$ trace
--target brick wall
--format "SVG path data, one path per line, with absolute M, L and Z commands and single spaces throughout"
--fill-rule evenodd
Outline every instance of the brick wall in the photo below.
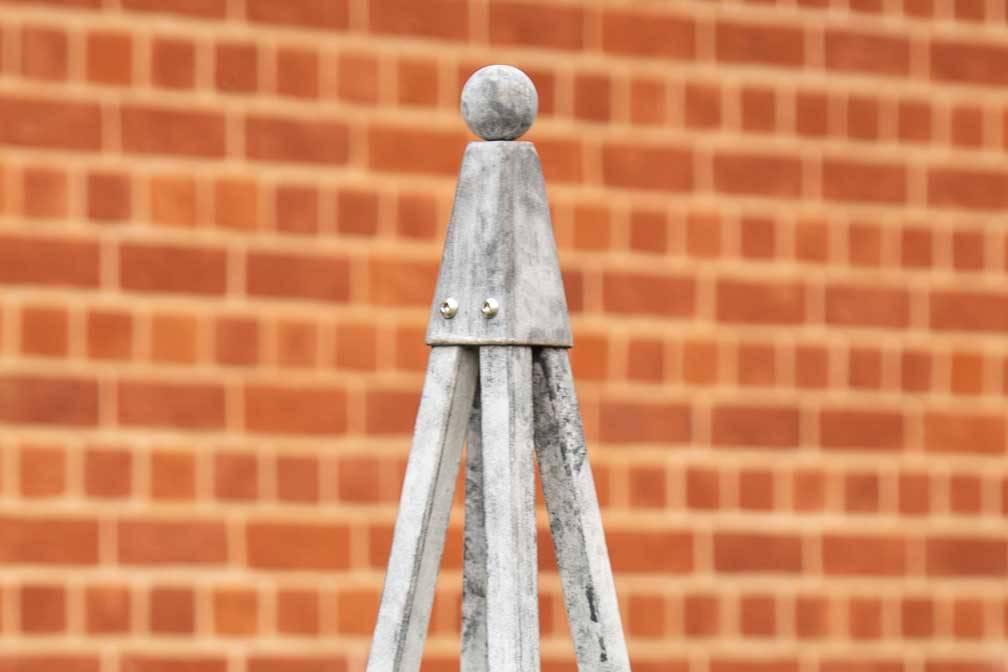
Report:
M 1008 167 L 1008 10 L 1002 0 L 802 0 L 645 2 L 440 0 L 2 0 L 0 21 L 0 670 L 23 672 L 356 672 L 366 657 L 426 355 L 423 333 L 461 150 L 469 138 L 456 110 L 461 83 L 476 66 L 502 61 L 526 68 L 539 86 L 541 115 L 533 131 L 547 177 L 576 339 L 573 357 L 631 653 L 637 672 L 998 672 L 1008 660 L 1008 339 Z M 461 557 L 459 515 L 453 519 L 424 669 L 455 670 Z M 573 670 L 552 551 L 541 536 L 544 669 Z

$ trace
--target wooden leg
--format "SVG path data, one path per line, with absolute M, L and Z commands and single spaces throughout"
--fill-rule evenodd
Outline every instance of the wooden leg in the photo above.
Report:
M 478 374 L 476 350 L 457 346 L 438 346 L 431 351 L 407 466 L 386 576 L 367 668 L 368 672 L 416 672 L 419 668 L 432 605 L 436 576 L 439 568 L 466 428 L 472 406 Z
M 581 420 L 566 349 L 543 348 L 536 351 L 534 367 L 535 443 L 542 483 L 579 672 L 629 672 L 630 668 L 594 483 L 588 459 Z
M 463 577 L 463 589 L 460 668 L 463 672 L 487 672 L 487 605 L 486 601 L 487 581 L 487 558 L 483 485 L 484 476 L 481 432 L 482 428 L 480 401 L 477 395 L 470 420 L 466 452 L 465 511 Z
M 482 414 L 482 453 L 487 579 L 487 671 L 492 672 L 539 672 L 539 640 L 536 539 L 533 457 L 532 371 L 531 348 L 522 346 L 482 346 L 480 350 L 480 375 Z

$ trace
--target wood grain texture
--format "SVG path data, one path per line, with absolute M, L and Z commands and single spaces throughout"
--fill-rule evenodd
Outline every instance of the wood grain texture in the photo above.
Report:
M 630 667 L 595 487 L 587 454 L 581 418 L 566 349 L 543 348 L 536 351 L 533 373 L 534 385 L 535 447 L 572 637 L 580 672 L 628 672 Z
M 455 486 L 457 473 L 477 380 L 477 354 L 475 350 L 461 347 L 438 347 L 431 351 L 404 482 L 385 581 L 367 668 L 368 672 L 415 672 L 419 669 Z

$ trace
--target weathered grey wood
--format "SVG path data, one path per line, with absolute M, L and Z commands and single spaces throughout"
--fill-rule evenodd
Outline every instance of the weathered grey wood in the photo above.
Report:
M 566 349 L 543 348 L 536 351 L 534 364 L 535 444 L 540 473 L 572 637 L 580 672 L 628 672 L 630 668 L 596 492 L 587 454 L 582 424 Z
M 534 145 L 527 142 L 470 142 L 463 157 L 434 300 L 432 304 L 427 337 L 428 344 L 497 344 L 571 346 L 572 338 L 541 166 Z M 497 314 L 488 320 L 480 310 L 487 298 L 499 302 Z M 450 318 L 441 313 L 442 303 L 451 298 L 458 302 L 458 310 Z
M 483 484 L 484 476 L 481 433 L 482 429 L 480 400 L 477 394 L 470 421 L 466 452 L 465 515 L 463 562 L 463 588 L 460 669 L 464 672 L 487 672 L 487 604 L 486 600 L 487 580 L 487 558 Z
M 533 451 L 532 372 L 531 349 L 527 347 L 484 346 L 480 348 L 480 375 L 482 418 L 483 487 L 487 576 L 487 671 L 492 672 L 538 672 L 540 667 Z
M 433 597 L 467 424 L 473 403 L 478 373 L 478 357 L 475 350 L 461 347 L 438 347 L 431 351 L 406 471 L 386 576 L 367 668 L 368 672 L 416 672 L 419 668 Z

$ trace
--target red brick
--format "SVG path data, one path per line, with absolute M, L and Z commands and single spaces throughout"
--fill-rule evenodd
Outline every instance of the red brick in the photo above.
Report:
M 950 118 L 950 140 L 953 145 L 968 147 L 979 147 L 983 146 L 984 126 L 983 111 L 980 107 L 959 105 L 952 108 Z
M 844 494 L 844 510 L 849 513 L 878 513 L 880 506 L 880 479 L 877 474 L 864 472 L 853 472 L 845 475 L 843 480 Z
M 277 186 L 275 194 L 275 220 L 277 229 L 286 233 L 309 234 L 317 233 L 319 229 L 319 198 L 317 189 L 311 186 L 282 184 Z
M 642 57 L 678 60 L 689 60 L 695 57 L 696 48 L 695 28 L 693 22 L 687 18 L 662 12 L 647 11 L 644 7 L 629 9 L 606 9 L 602 16 L 602 44 L 604 51 L 615 54 Z
M 849 636 L 855 640 L 879 639 L 882 635 L 883 625 L 882 600 L 876 597 L 851 597 L 848 602 L 848 616 L 847 614 Z
M 97 104 L 51 99 L 0 96 L 0 144 L 39 148 L 62 149 L 77 151 L 94 151 L 100 149 L 102 142 L 102 129 L 100 109 Z
M 719 474 L 716 470 L 699 468 L 688 468 L 685 475 L 686 497 L 686 504 L 689 509 L 702 510 L 717 510 L 720 506 L 720 479 Z
M 317 53 L 311 49 L 291 48 L 278 48 L 276 55 L 276 88 L 278 93 L 282 95 L 301 98 L 317 98 L 319 94 L 319 61 Z
M 999 455 L 1005 453 L 1005 418 L 1001 415 L 957 414 L 950 412 L 933 411 L 925 414 L 924 421 L 924 446 L 928 452 Z
M 245 156 L 252 160 L 320 164 L 345 164 L 349 157 L 349 131 L 345 124 L 323 118 L 301 119 L 260 115 L 248 115 L 245 120 Z
M 1001 44 L 973 41 L 968 43 L 956 42 L 946 39 L 935 39 L 931 41 L 929 58 L 932 78 L 939 81 L 996 86 L 1008 86 L 1008 72 L 996 65 L 1008 61 L 1008 48 Z
M 27 167 L 23 170 L 22 177 L 23 200 L 22 213 L 26 218 L 37 219 L 57 219 L 66 217 L 68 209 L 68 196 L 67 175 L 61 171 L 38 167 Z
M 20 337 L 22 353 L 29 356 L 58 357 L 67 355 L 69 344 L 69 316 L 63 308 L 51 308 L 36 306 L 27 306 L 21 310 L 21 332 Z
M 769 259 L 774 256 L 776 245 L 776 227 L 772 218 L 745 215 L 740 218 L 739 223 L 740 252 L 743 257 L 757 259 Z
M 124 174 L 105 172 L 95 172 L 87 175 L 87 213 L 89 218 L 103 222 L 124 220 L 130 217 L 131 205 L 130 178 Z
M 799 136 L 818 137 L 823 137 L 827 135 L 829 129 L 828 125 L 829 117 L 829 100 L 824 93 L 799 90 L 795 97 L 795 109 L 796 129 Z
M 224 18 L 227 13 L 227 0 L 122 0 L 123 6 L 127 9 L 135 11 L 164 13 L 203 18 Z
M 221 43 L 216 45 L 215 52 L 214 79 L 216 88 L 221 91 L 232 93 L 252 93 L 258 89 L 258 71 L 259 63 L 257 46 L 253 43 L 239 43 Z
M 228 557 L 227 531 L 224 522 L 194 520 L 190 517 L 183 520 L 123 520 L 118 523 L 118 561 L 126 565 L 213 565 L 225 563 Z
M 18 457 L 20 496 L 27 498 L 53 497 L 63 494 L 66 488 L 66 456 L 62 449 L 45 446 L 23 446 Z
M 13 424 L 61 425 L 70 426 L 96 426 L 98 419 L 98 387 L 94 380 L 78 378 L 62 378 L 4 375 L 0 377 L 0 421 Z
M 397 201 L 397 209 L 396 232 L 403 237 L 413 239 L 433 239 L 438 232 L 437 203 L 429 194 L 399 194 Z
M 97 657 L 51 654 L 19 654 L 0 655 L 0 669 L 4 672 L 50 672 L 55 669 L 64 672 L 100 672 L 101 659 Z M 98 1 L 96 0 L 68 0 L 77 4 Z
M 876 99 L 862 96 L 848 96 L 846 103 L 846 128 L 848 137 L 856 140 L 869 141 L 875 141 L 879 139 L 880 129 L 880 105 Z
M 614 572 L 681 574 L 691 572 L 694 568 L 694 539 L 692 533 L 686 532 L 651 529 L 646 533 L 625 531 L 609 528 L 606 532 L 609 553 Z
M 19 605 L 21 632 L 34 635 L 59 633 L 65 631 L 67 626 L 67 615 L 66 592 L 64 588 L 58 586 L 38 585 L 28 585 L 21 587 L 19 593 Z
M 66 80 L 68 71 L 68 43 L 66 34 L 59 30 L 32 26 L 27 26 L 21 30 L 21 71 L 26 78 L 46 80 Z
M 378 230 L 379 204 L 378 194 L 361 190 L 347 189 L 341 189 L 336 196 L 337 229 L 342 233 L 353 235 L 372 236 L 376 235 Z
M 84 491 L 88 496 L 103 498 L 124 498 L 130 494 L 132 477 L 132 454 L 124 450 L 108 449 L 89 449 L 85 455 L 84 460 Z
M 420 5 L 410 0 L 372 0 L 370 4 L 370 28 L 373 33 L 383 34 L 402 35 L 414 38 L 429 38 L 451 40 L 465 40 L 468 36 L 468 25 L 469 21 L 468 4 L 462 0 L 430 0 Z
M 574 76 L 574 114 L 575 118 L 592 122 L 608 122 L 611 116 L 611 106 L 612 90 L 610 78 L 605 74 L 581 73 Z
M 1008 543 L 1002 538 L 980 538 L 956 536 L 928 537 L 925 546 L 925 555 L 926 571 L 929 576 L 986 577 L 1005 577 L 1008 573 Z
M 283 298 L 333 302 L 346 302 L 349 298 L 350 269 L 348 260 L 344 257 L 298 256 L 283 254 L 251 252 L 247 261 L 247 280 L 246 291 L 253 296 L 278 299 Z
M 822 168 L 823 195 L 826 199 L 849 202 L 880 203 L 905 203 L 907 198 L 907 173 L 905 167 L 897 164 L 877 163 L 866 163 L 859 161 L 835 159 L 825 159 Z
M 338 484 L 339 499 L 348 502 L 363 503 L 380 501 L 381 497 L 380 486 L 382 465 L 377 458 L 363 457 L 357 458 L 351 457 L 339 460 Z
M 248 0 L 247 15 L 251 21 L 259 23 L 269 23 L 288 26 L 296 26 L 314 29 L 343 29 L 349 26 L 348 0 Z
M 965 230 L 953 232 L 953 265 L 957 270 L 978 271 L 983 269 L 985 258 L 985 248 L 990 247 L 985 242 L 984 232 L 977 230 Z
M 858 326 L 890 328 L 904 328 L 909 326 L 909 293 L 904 289 L 879 287 L 830 285 L 826 289 L 826 321 L 830 324 L 846 326 Z
M 319 602 L 318 595 L 314 592 L 306 590 L 282 590 L 276 594 L 277 631 L 284 634 L 303 635 L 317 635 L 319 631 Z M 270 667 L 269 672 L 275 669 Z
M 100 635 L 129 632 L 131 628 L 131 612 L 130 593 L 128 588 L 111 585 L 88 586 L 85 592 L 84 602 L 85 620 L 85 631 L 90 635 Z
M 199 341 L 203 330 L 198 319 L 189 315 L 166 313 L 156 313 L 151 317 L 150 330 L 150 359 L 155 362 L 192 363 L 199 359 Z
M 953 634 L 958 639 L 971 639 L 978 640 L 984 638 L 985 604 L 981 599 L 957 599 L 953 604 Z
M 824 409 L 820 416 L 820 440 L 823 447 L 843 449 L 884 450 L 900 450 L 903 446 L 904 438 L 904 425 L 902 415 L 897 412 L 870 410 L 838 409 Z
M 743 130 L 751 132 L 772 132 L 776 125 L 777 110 L 776 95 L 773 89 L 760 87 L 743 87 L 740 92 L 741 114 L 741 125 Z
M 716 56 L 719 61 L 740 64 L 761 64 L 784 67 L 800 67 L 805 63 L 804 38 L 802 29 L 772 24 L 742 24 L 721 20 L 716 23 L 715 30 Z
M 949 507 L 952 512 L 963 514 L 976 514 L 981 512 L 983 507 L 982 495 L 983 483 L 979 476 L 961 473 L 952 475 L 948 480 Z
M 248 564 L 252 567 L 259 569 L 286 570 L 340 570 L 349 568 L 349 529 L 341 525 L 269 522 L 250 522 L 246 530 Z
M 747 469 L 739 472 L 737 485 L 738 491 L 738 504 L 741 509 L 768 511 L 773 510 L 775 502 L 775 481 L 773 472 L 765 470 Z
M 527 2 L 504 1 L 491 3 L 489 20 L 491 45 L 516 45 L 569 50 L 579 50 L 584 46 L 583 37 L 584 16 L 580 6 L 548 6 Z
M 707 129 L 720 127 L 722 122 L 722 93 L 719 86 L 696 83 L 688 83 L 685 87 L 683 99 L 683 116 L 687 128 Z
M 219 429 L 225 426 L 225 407 L 224 388 L 218 384 L 182 382 L 178 383 L 160 382 L 121 381 L 118 386 L 119 421 L 123 426 L 160 427 L 196 430 Z
M 128 654 L 121 657 L 120 672 L 227 672 L 227 658 L 204 656 L 195 656 L 191 654 L 183 654 L 173 657 L 133 654 Z
M 120 360 L 129 359 L 132 353 L 133 320 L 129 313 L 115 310 L 95 310 L 89 312 L 86 319 L 87 353 L 89 358 L 105 360 Z
M 221 635 L 230 636 L 244 636 L 255 635 L 258 630 L 259 608 L 257 594 L 251 590 L 229 589 L 215 591 L 213 597 L 214 632 Z
M 741 634 L 745 637 L 773 637 L 777 630 L 776 605 L 774 597 L 770 595 L 743 595 L 739 601 L 739 627 Z
M 120 281 L 123 289 L 143 292 L 201 294 L 206 295 L 221 294 L 225 291 L 227 278 L 226 257 L 224 250 L 130 244 L 124 244 L 120 250 Z
M 258 187 L 256 181 L 234 178 L 226 178 L 215 181 L 214 186 L 214 218 L 216 225 L 222 228 L 240 231 L 253 231 L 259 227 L 258 196 Z
M 215 326 L 215 360 L 221 364 L 239 366 L 249 366 L 258 364 L 260 347 L 259 338 L 259 323 L 253 318 L 246 318 L 233 317 L 217 319 Z
M 665 192 L 690 191 L 693 187 L 693 156 L 691 150 L 681 147 L 662 145 L 638 145 L 611 142 L 605 144 L 602 149 L 602 174 L 604 184 L 611 187 L 660 191 Z
M 940 207 L 958 207 L 981 210 L 1002 210 L 1008 206 L 1008 173 L 981 169 L 931 167 L 928 171 L 928 205 Z
M 156 87 L 175 89 L 192 89 L 195 84 L 196 54 L 195 46 L 191 41 L 169 38 L 156 37 L 152 40 L 151 47 L 150 64 L 152 84 Z
M 448 175 L 457 175 L 466 139 L 464 135 L 457 132 L 409 129 L 386 126 L 374 126 L 369 129 L 368 136 L 369 156 L 368 165 L 372 170 L 396 172 Z M 539 148 L 544 156 L 545 151 L 540 143 Z
M 828 636 L 830 627 L 829 618 L 829 604 L 823 596 L 799 595 L 795 601 L 795 629 L 797 636 L 801 639 L 821 639 Z
M 829 575 L 897 576 L 905 574 L 908 566 L 907 555 L 907 546 L 904 540 L 899 538 L 864 536 L 848 536 L 836 534 L 825 534 L 822 540 L 823 571 Z
M 81 518 L 75 519 L 49 514 L 44 517 L 20 518 L 9 516 L 0 517 L 0 564 L 96 565 L 98 561 L 98 526 L 96 521 Z
M 347 430 L 347 396 L 344 389 L 332 387 L 302 387 L 259 385 L 248 385 L 244 391 L 245 414 L 245 426 L 247 430 L 260 433 L 321 435 L 342 434 Z
M 712 441 L 714 445 L 745 448 L 786 448 L 797 447 L 799 439 L 799 414 L 797 409 L 787 407 L 722 405 L 714 408 L 712 414 Z
M 196 465 L 193 455 L 161 451 L 152 452 L 150 460 L 150 496 L 156 500 L 191 500 L 195 497 L 196 489 Z
M 276 462 L 276 494 L 278 499 L 290 502 L 310 503 L 318 501 L 320 485 L 318 460 L 313 457 L 279 457 Z
M 1008 332 L 1008 295 L 952 290 L 933 290 L 931 294 L 930 311 L 931 328 L 937 330 L 996 332 Z
M 798 660 L 787 658 L 750 658 L 741 659 L 723 658 L 711 658 L 708 668 L 709 672 L 799 672 Z
M 686 443 L 691 439 L 692 431 L 690 412 L 689 407 L 683 404 L 619 401 L 603 401 L 600 408 L 600 439 L 605 443 Z
M 419 391 L 370 390 L 366 393 L 365 400 L 366 409 L 365 418 L 365 429 L 368 434 L 383 435 L 412 435 L 414 421 L 419 403 Z
M 927 598 L 904 598 L 901 603 L 901 611 L 902 637 L 910 639 L 924 639 L 932 637 L 934 633 L 934 602 Z
M 871 33 L 861 33 L 836 29 L 830 29 L 825 32 L 825 62 L 827 69 L 887 76 L 907 76 L 910 71 L 910 43 L 906 38 L 890 35 Z
M 909 473 L 904 473 L 899 475 L 898 484 L 898 508 L 900 513 L 906 515 L 924 515 L 930 513 L 931 508 L 932 496 L 929 477 L 925 474 Z
M 161 155 L 174 155 L 203 158 L 222 158 L 227 151 L 225 117 L 218 112 L 202 111 L 195 109 L 174 109 L 135 104 L 123 105 L 121 111 L 122 145 L 124 150 L 131 153 Z
M 925 143 L 930 141 L 932 137 L 932 115 L 930 103 L 925 100 L 912 100 L 906 99 L 900 101 L 897 110 L 897 133 L 900 140 L 907 142 L 916 142 Z
M 683 629 L 686 635 L 692 638 L 707 638 L 717 636 L 720 628 L 720 604 L 717 596 L 706 594 L 687 594 L 683 601 Z
M 792 493 L 792 508 L 797 511 L 821 511 L 825 508 L 826 498 L 826 479 L 822 471 L 811 469 L 797 470 L 793 476 Z
M 155 587 L 150 592 L 148 601 L 149 617 L 149 625 L 151 632 L 162 635 L 192 635 L 195 631 L 195 599 L 194 590 L 187 588 L 163 587 Z
M 345 657 L 341 655 L 321 656 L 306 656 L 288 657 L 261 655 L 255 655 L 248 658 L 248 672 L 346 672 L 349 668 Z M 430 665 L 430 658 L 425 658 L 426 665 Z
M 951 359 L 951 375 L 950 386 L 952 394 L 963 395 L 974 395 L 983 393 L 984 379 L 984 359 L 980 354 L 971 352 L 954 352 Z
M 215 497 L 222 500 L 241 501 L 249 501 L 254 500 L 258 497 L 259 489 L 259 480 L 258 461 L 254 453 L 230 452 L 215 454 L 213 462 L 213 491 Z
M 759 324 L 799 324 L 805 320 L 804 296 L 804 285 L 794 282 L 767 284 L 724 279 L 717 282 L 717 319 L 723 322 Z
M 411 105 L 436 106 L 439 88 L 439 69 L 436 62 L 421 58 L 405 57 L 397 62 L 397 103 Z M 539 113 L 543 115 L 542 102 L 541 98 Z
M 627 375 L 629 379 L 658 383 L 662 381 L 665 361 L 664 346 L 661 341 L 646 339 L 633 339 L 628 343 L 627 362 Z M 584 341 L 579 340 L 579 345 Z
M 632 123 L 644 125 L 661 125 L 666 122 L 669 108 L 668 93 L 667 87 L 664 81 L 658 79 L 644 78 L 633 78 L 630 84 L 630 119 Z
M 798 537 L 788 536 L 742 533 L 717 532 L 714 536 L 714 566 L 716 571 L 724 573 L 793 573 L 802 571 L 801 541 Z
M 129 33 L 116 31 L 94 31 L 87 34 L 86 43 L 85 69 L 87 81 L 116 86 L 124 86 L 131 84 L 133 63 L 132 52 L 132 39 Z
M 782 198 L 795 198 L 801 196 L 802 184 L 802 171 L 801 160 L 797 157 L 719 152 L 714 156 L 714 181 L 715 189 L 727 193 Z
M 341 99 L 367 105 L 374 105 L 378 103 L 380 93 L 379 86 L 379 65 L 378 60 L 374 55 L 366 53 L 340 53 L 337 63 L 339 76 L 336 85 L 336 92 Z
M 605 311 L 617 314 L 654 315 L 668 317 L 688 317 L 694 315 L 696 298 L 696 290 L 693 280 L 687 277 L 659 275 L 640 273 L 624 273 L 612 271 L 604 273 L 602 280 L 603 307 Z

